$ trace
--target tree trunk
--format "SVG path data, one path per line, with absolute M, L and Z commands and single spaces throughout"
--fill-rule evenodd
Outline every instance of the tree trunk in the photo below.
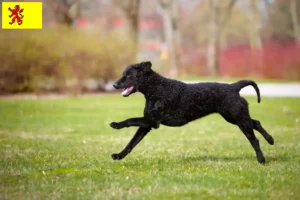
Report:
M 178 66 L 176 60 L 176 54 L 174 42 L 174 33 L 172 21 L 172 0 L 163 0 L 165 1 L 160 1 L 163 11 L 163 22 L 164 34 L 167 45 L 168 53 L 168 60 L 170 65 L 169 76 L 172 77 L 176 77 L 178 74 Z
M 264 58 L 262 47 L 261 29 L 262 25 L 262 14 L 259 7 L 260 1 L 261 0 L 252 0 L 250 3 L 251 13 L 251 17 L 249 17 L 250 22 L 251 26 L 251 44 L 252 48 L 253 60 L 251 60 L 251 65 L 254 65 L 246 71 L 251 74 L 251 69 L 254 68 L 258 69 L 258 71 L 262 71 L 263 70 L 263 66 Z
M 293 23 L 294 37 L 297 41 L 300 41 L 300 27 L 298 19 L 297 0 L 290 0 L 290 8 L 292 20 Z
M 208 66 L 210 73 L 210 75 L 215 76 L 219 76 L 219 61 L 220 41 L 220 28 L 218 24 L 217 14 L 218 12 L 218 0 L 210 0 L 210 8 L 211 14 L 209 28 L 209 34 L 207 58 L 208 60 Z
M 134 51 L 136 52 L 136 56 L 137 56 L 138 49 L 139 33 L 139 12 L 141 0 L 114 0 L 115 5 L 116 5 L 121 8 L 121 9 L 124 13 L 129 24 L 129 29 L 130 35 L 134 44 Z
M 172 4 L 172 27 L 174 34 L 174 41 L 175 55 L 175 59 L 177 68 L 177 72 L 179 70 L 178 69 L 181 64 L 181 34 L 180 30 L 178 26 L 179 22 L 180 3 L 179 0 L 174 0 Z M 178 74 L 178 72 L 176 73 Z
M 126 15 L 129 22 L 130 30 L 130 31 L 132 35 L 133 41 L 135 42 L 136 46 L 138 46 L 139 28 L 139 16 L 140 0 L 131 0 L 131 2 L 127 11 L 126 10 Z
M 270 10 L 269 6 L 270 8 L 270 4 L 269 0 L 264 0 L 263 3 L 264 1 L 265 11 L 267 13 L 265 13 L 268 19 L 269 19 L 270 14 Z
M 262 25 L 262 14 L 259 7 L 259 0 L 252 0 L 250 3 L 250 7 L 251 13 L 249 17 L 248 15 L 248 19 L 249 21 L 251 26 L 250 29 L 250 36 L 251 46 L 255 47 L 257 49 L 261 49 L 262 47 L 261 29 Z
M 132 16 L 131 20 L 129 20 L 130 31 L 132 36 L 132 38 L 134 42 L 137 46 L 138 43 L 139 31 L 139 21 L 137 16 L 135 17 L 136 16 Z
M 209 35 L 208 44 L 207 61 L 208 67 L 212 76 L 219 76 L 219 56 L 220 52 L 221 34 L 223 29 L 230 18 L 232 8 L 237 1 L 238 0 L 231 0 L 227 6 L 225 16 L 222 21 L 220 21 L 219 16 L 220 11 L 219 10 L 219 0 L 210 0 L 210 13 L 211 13 L 209 25 L 209 32 L 208 30 Z
M 54 18 L 57 24 L 62 25 L 68 28 L 71 28 L 73 24 L 74 20 L 76 20 L 80 15 L 80 0 L 75 0 L 68 2 L 70 1 L 64 0 L 45 0 L 45 6 L 50 9 L 54 16 Z

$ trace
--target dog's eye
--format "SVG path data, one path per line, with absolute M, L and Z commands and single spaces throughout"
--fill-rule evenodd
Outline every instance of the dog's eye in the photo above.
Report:
M 126 75 L 127 78 L 131 77 L 131 75 Z

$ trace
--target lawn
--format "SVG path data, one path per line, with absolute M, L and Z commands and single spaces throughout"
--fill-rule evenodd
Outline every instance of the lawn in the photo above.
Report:
M 164 127 L 151 131 L 139 145 L 122 161 L 113 161 L 109 155 L 120 152 L 134 134 L 136 128 L 127 128 L 120 130 L 113 130 L 108 124 L 113 121 L 119 121 L 132 116 L 141 116 L 144 103 L 143 97 L 139 95 L 133 95 L 128 98 L 123 98 L 119 95 L 76 97 L 49 99 L 0 99 L 0 199 L 154 199 L 300 199 L 300 99 L 290 98 L 262 98 L 261 104 L 257 103 L 256 98 L 247 97 L 252 117 L 260 120 L 263 126 L 275 138 L 275 145 L 271 146 L 256 132 L 267 162 L 264 166 L 257 163 L 254 151 L 245 137 L 238 128 L 226 122 L 218 115 L 212 115 L 179 128 Z

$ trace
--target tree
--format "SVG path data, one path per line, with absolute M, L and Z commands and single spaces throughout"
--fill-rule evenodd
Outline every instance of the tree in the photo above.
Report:
M 209 34 L 207 58 L 208 60 L 208 67 L 212 76 L 219 76 L 219 57 L 220 47 L 221 33 L 223 29 L 228 21 L 230 17 L 232 8 L 236 2 L 238 0 L 230 0 L 230 1 L 225 10 L 225 14 L 222 20 L 221 21 L 220 12 L 220 1 L 218 0 L 210 0 L 210 10 L 211 16 L 210 14 L 209 30 L 208 32 Z
M 74 19 L 75 21 L 77 17 L 80 16 L 80 0 L 44 0 L 44 1 L 46 4 L 47 8 L 49 8 L 50 12 L 53 13 L 53 16 L 57 24 L 58 23 L 59 25 L 63 25 L 69 27 L 70 27 L 73 25 Z
M 297 3 L 297 0 L 290 0 L 290 4 L 291 16 L 293 27 L 294 34 L 294 38 L 299 41 L 300 41 L 300 26 L 298 17 L 300 15 L 298 14 L 299 10 L 298 10 L 300 6 L 298 5 L 300 5 L 299 0 Z
M 169 73 L 170 77 L 175 77 L 178 75 L 178 71 L 180 59 L 180 52 L 179 54 L 180 46 L 180 32 L 178 26 L 179 5 L 179 1 L 177 0 L 160 0 L 158 1 L 162 9 L 163 21 L 164 36 L 167 44 L 168 54 L 168 60 L 171 67 L 170 68 Z
M 139 0 L 114 0 L 114 2 L 117 6 L 121 8 L 121 9 L 124 13 L 129 23 L 130 31 L 132 35 L 132 37 L 136 45 L 138 43 L 139 29 L 139 10 L 141 1 Z
M 269 31 L 271 36 L 278 38 L 287 39 L 292 39 L 299 40 L 300 38 L 300 19 L 300 13 L 299 15 L 300 9 L 300 2 L 297 0 L 272 0 L 272 1 L 269 5 L 269 23 L 268 27 L 267 27 Z
M 180 5 L 180 1 L 178 0 L 173 0 L 172 7 L 172 18 L 171 16 L 172 22 L 172 26 L 174 33 L 174 40 L 175 56 L 177 69 L 174 74 L 174 76 L 177 76 L 178 74 L 178 69 L 181 63 L 181 31 L 179 27 L 179 21 Z
M 250 29 L 250 41 L 252 46 L 258 49 L 261 49 L 262 47 L 261 31 L 262 23 L 262 15 L 259 6 L 259 0 L 251 0 L 250 3 L 249 7 L 251 12 L 247 16 L 249 20 Z

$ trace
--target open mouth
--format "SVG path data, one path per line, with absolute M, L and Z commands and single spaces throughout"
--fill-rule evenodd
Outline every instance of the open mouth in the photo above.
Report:
M 134 88 L 133 86 L 130 86 L 128 87 L 124 89 L 123 88 L 122 94 L 123 96 L 127 96 L 130 95 Z

